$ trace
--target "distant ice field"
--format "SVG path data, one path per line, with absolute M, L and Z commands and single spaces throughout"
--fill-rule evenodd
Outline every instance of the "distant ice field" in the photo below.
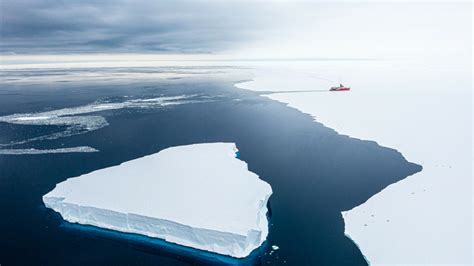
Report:
M 455 264 L 472 265 L 472 238 L 473 213 L 472 198 L 472 87 L 471 83 L 472 69 L 463 63 L 425 62 L 410 60 L 395 61 L 345 62 L 324 63 L 314 62 L 275 65 L 269 64 L 256 68 L 254 80 L 236 85 L 241 88 L 260 91 L 268 97 L 309 114 L 317 121 L 343 134 L 360 139 L 374 141 L 383 146 L 397 149 L 409 160 L 420 164 L 424 167 L 421 172 L 388 187 L 361 205 L 343 212 L 346 234 L 358 245 L 368 261 L 373 265 L 400 264 Z M 348 92 L 328 92 L 329 87 L 341 82 L 353 89 Z

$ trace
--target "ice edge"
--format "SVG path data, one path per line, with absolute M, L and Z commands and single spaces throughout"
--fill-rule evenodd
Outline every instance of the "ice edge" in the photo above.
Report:
M 114 211 L 86 206 L 81 206 L 74 204 L 62 202 L 66 199 L 62 197 L 49 196 L 59 184 L 65 182 L 70 179 L 79 177 L 81 176 L 71 177 L 55 185 L 53 189 L 42 197 L 45 206 L 60 214 L 63 219 L 71 223 L 86 225 L 91 225 L 100 228 L 113 230 L 119 232 L 137 234 L 162 239 L 168 242 L 201 250 L 211 252 L 236 258 L 245 258 L 265 242 L 269 231 L 267 214 L 268 214 L 267 203 L 273 192 L 271 186 L 257 175 L 255 176 L 267 187 L 268 192 L 264 199 L 260 201 L 259 210 L 257 213 L 257 226 L 260 232 L 251 228 L 248 232 L 246 236 L 238 234 L 203 228 L 199 228 L 190 226 L 164 219 L 155 218 L 131 213 L 122 213 Z M 165 234 L 158 231 L 145 231 L 141 228 L 146 228 L 146 222 L 142 227 L 129 223 L 135 220 L 139 221 L 140 218 L 148 221 L 152 220 L 165 225 L 172 225 L 178 228 L 192 232 L 192 239 L 202 244 L 203 237 L 198 232 L 211 232 L 210 236 L 223 237 L 221 240 L 226 242 L 225 235 L 231 240 L 239 239 L 238 243 L 230 240 L 229 244 L 241 252 L 229 252 L 215 245 L 202 246 L 198 246 L 190 242 L 185 243 L 184 239 L 173 237 L 167 237 Z M 94 219 L 94 213 L 88 213 L 87 210 L 96 210 L 100 213 L 107 213 L 117 217 L 123 216 L 126 224 L 126 230 L 122 227 L 118 227 L 111 224 L 99 223 L 100 219 Z M 244 163 L 246 171 L 249 165 L 244 161 L 240 159 L 240 152 L 234 144 L 232 149 L 234 153 L 233 156 Z M 71 211 L 65 211 L 75 209 L 81 215 L 77 216 L 71 215 Z M 167 228 L 166 227 L 161 228 L 166 234 L 171 227 Z

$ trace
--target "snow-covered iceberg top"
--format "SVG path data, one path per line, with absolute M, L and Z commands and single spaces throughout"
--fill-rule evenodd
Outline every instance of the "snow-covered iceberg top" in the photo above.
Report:
M 265 241 L 268 233 L 267 202 L 272 192 L 270 185 L 248 170 L 246 163 L 236 158 L 237 147 L 232 143 L 206 143 L 168 148 L 152 155 L 126 162 L 120 165 L 99 170 L 61 182 L 50 192 L 42 197 L 46 206 L 60 213 L 63 218 L 69 222 L 90 225 L 124 232 L 135 233 L 163 239 L 177 244 L 240 258 L 248 255 Z

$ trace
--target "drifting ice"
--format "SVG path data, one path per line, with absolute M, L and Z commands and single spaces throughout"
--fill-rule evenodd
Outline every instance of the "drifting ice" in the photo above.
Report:
M 33 148 L 25 149 L 0 149 L 0 155 L 22 155 L 27 154 L 31 155 L 38 154 L 45 154 L 66 153 L 85 153 L 98 152 L 98 150 L 92 147 L 86 146 L 79 146 L 77 147 L 62 148 L 54 149 L 37 149 Z
M 199 249 L 240 258 L 248 255 L 265 241 L 268 233 L 267 202 L 272 192 L 270 185 L 259 179 L 257 175 L 249 171 L 245 162 L 234 157 L 237 150 L 234 143 L 211 143 L 172 147 L 152 155 L 126 162 L 120 165 L 95 171 L 60 183 L 50 192 L 42 197 L 46 206 L 60 213 L 63 218 L 69 222 L 95 226 L 124 232 L 140 234 Z

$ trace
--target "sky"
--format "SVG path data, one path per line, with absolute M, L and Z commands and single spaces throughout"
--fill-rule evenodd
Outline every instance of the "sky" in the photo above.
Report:
M 0 55 L 7 56 L 98 54 L 179 54 L 183 55 L 198 54 L 224 55 L 236 58 L 377 58 L 389 58 L 421 56 L 431 57 L 438 56 L 462 58 L 471 57 L 472 43 L 472 10 L 470 2 L 420 3 L 403 2 L 391 3 L 377 1 L 367 2 L 269 1 L 185 1 L 105 0 L 101 1 L 29 0 L 0 0 Z

